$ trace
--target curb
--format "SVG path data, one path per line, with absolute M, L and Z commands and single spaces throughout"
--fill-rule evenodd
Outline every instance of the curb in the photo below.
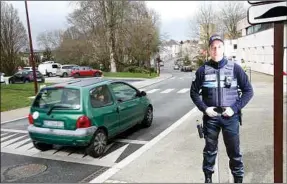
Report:
M 145 85 L 139 88 L 139 89 L 143 88 L 154 85 L 155 84 L 159 83 L 165 80 L 169 79 L 173 77 L 172 73 L 171 76 L 158 81 L 150 84 Z

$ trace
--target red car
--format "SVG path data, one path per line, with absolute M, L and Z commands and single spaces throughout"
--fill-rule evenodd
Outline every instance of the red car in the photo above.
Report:
M 94 77 L 102 77 L 103 75 L 103 74 L 101 70 L 93 69 L 91 67 L 85 66 L 81 66 L 79 67 L 74 67 L 71 72 L 71 76 L 76 78 L 79 77 L 93 76 Z

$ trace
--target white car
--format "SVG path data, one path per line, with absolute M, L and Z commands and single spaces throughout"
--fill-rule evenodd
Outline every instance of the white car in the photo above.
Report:
M 175 65 L 174 68 L 174 70 L 179 70 L 179 66 L 177 65 Z
M 4 77 L 5 73 L 0 72 L 0 79 L 1 83 L 5 83 Z

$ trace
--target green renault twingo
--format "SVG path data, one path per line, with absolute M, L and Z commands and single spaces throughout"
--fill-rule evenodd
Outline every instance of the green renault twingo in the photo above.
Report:
M 30 124 L 28 128 L 29 135 L 33 142 L 35 148 L 44 151 L 52 149 L 53 145 L 80 146 L 86 147 L 86 153 L 93 157 L 99 157 L 104 153 L 108 140 L 113 137 L 138 124 L 147 127 L 151 126 L 153 119 L 153 107 L 149 99 L 144 91 L 140 91 L 132 85 L 122 81 L 107 80 L 99 78 L 72 81 L 42 88 L 36 96 L 31 106 L 28 118 Z

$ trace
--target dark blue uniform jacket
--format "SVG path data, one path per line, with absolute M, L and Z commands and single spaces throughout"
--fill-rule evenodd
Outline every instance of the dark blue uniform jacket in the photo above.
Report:
M 203 65 L 197 70 L 195 75 L 195 79 L 192 83 L 190 91 L 190 96 L 192 100 L 197 107 L 200 111 L 205 112 L 207 106 L 201 99 L 199 93 L 203 83 L 204 79 L 204 65 L 206 64 L 211 66 L 215 68 L 216 69 L 221 68 L 225 65 L 227 64 L 227 60 L 224 57 L 221 61 L 217 62 L 215 62 L 211 60 L 207 62 Z M 238 113 L 250 100 L 253 96 L 253 89 L 250 83 L 247 75 L 244 71 L 239 65 L 235 63 L 234 66 L 234 75 L 237 80 L 238 86 L 240 90 L 241 88 L 242 94 L 242 95 L 240 99 L 236 101 L 236 102 L 231 108 L 233 109 L 234 113 Z

